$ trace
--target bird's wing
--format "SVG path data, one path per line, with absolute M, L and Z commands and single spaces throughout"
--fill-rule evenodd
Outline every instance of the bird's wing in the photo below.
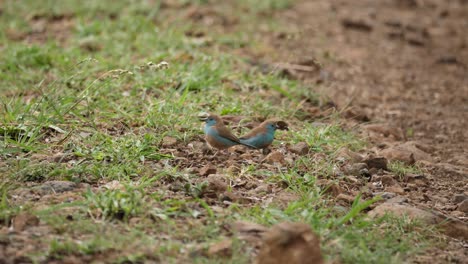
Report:
M 253 129 L 248 133 L 245 135 L 239 138 L 242 139 L 246 139 L 254 137 L 260 134 L 264 134 L 265 132 L 263 127 L 261 126 L 257 126 L 257 127 Z
M 217 131 L 219 135 L 232 141 L 240 144 L 240 142 L 238 138 L 234 135 L 232 133 L 227 127 L 223 125 L 224 126 L 216 126 L 214 127 Z

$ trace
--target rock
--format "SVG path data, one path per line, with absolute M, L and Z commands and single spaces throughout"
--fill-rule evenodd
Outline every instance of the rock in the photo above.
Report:
M 247 200 L 245 199 L 240 195 L 236 193 L 232 192 L 229 192 L 227 191 L 223 193 L 221 199 L 223 201 L 234 202 L 242 204 L 247 202 Z
M 357 184 L 355 183 L 360 183 L 360 180 L 354 176 L 350 175 L 346 176 L 345 175 L 345 179 L 349 182 L 353 183 Z
M 466 200 L 462 201 L 462 202 L 458 204 L 457 209 L 457 210 L 466 213 L 464 214 L 468 214 L 468 200 Z
M 397 184 L 397 183 L 393 177 L 389 175 L 385 175 L 381 177 L 380 180 L 382 182 L 383 186 L 392 186 L 396 184 Z
M 375 193 L 374 196 L 381 196 L 383 199 L 388 200 L 393 198 L 396 197 L 396 194 L 391 192 L 382 192 L 378 193 Z
M 369 156 L 363 161 L 366 165 L 367 163 L 368 168 L 372 168 L 379 169 L 387 170 L 388 161 L 387 160 L 385 157 L 379 157 Z
M 207 145 L 202 142 L 198 141 L 193 141 L 186 145 L 190 148 L 196 150 L 203 150 L 206 146 Z
M 60 193 L 64 192 L 71 191 L 76 188 L 77 188 L 77 184 L 73 182 L 67 181 L 47 181 L 41 185 L 33 188 L 34 190 L 38 190 L 41 194 L 51 194 Z
M 293 192 L 287 191 L 286 189 L 275 194 L 273 200 L 277 204 L 285 207 L 291 203 L 300 199 L 300 196 Z
M 342 157 L 353 162 L 354 163 L 361 163 L 363 160 L 364 159 L 362 155 L 356 152 L 354 152 L 346 148 L 341 148 L 338 152 L 337 156 L 340 157 Z
M 437 203 L 441 204 L 445 204 L 449 203 L 449 199 L 447 199 L 447 198 L 436 195 L 434 195 L 429 198 L 433 201 L 439 202 Z
M 230 257 L 232 254 L 232 242 L 230 239 L 226 239 L 221 241 L 220 241 L 211 245 L 208 250 L 207 252 L 208 256 L 226 257 Z
M 162 146 L 165 147 L 171 147 L 177 144 L 177 139 L 173 138 L 174 137 L 165 136 L 162 140 Z
M 256 247 L 260 245 L 261 241 L 262 238 L 264 234 L 264 233 L 269 229 L 259 224 L 242 221 L 236 221 L 231 227 L 232 230 L 238 239 L 245 241 L 250 244 L 252 245 L 250 246 Z
M 392 214 L 399 217 L 406 216 L 413 220 L 417 220 L 422 221 L 426 224 L 435 225 L 439 225 L 443 230 L 446 235 L 456 238 L 468 239 L 468 224 L 465 223 L 457 219 L 443 215 L 439 213 L 432 211 L 428 211 L 411 206 L 407 204 L 403 204 L 395 203 L 388 201 L 380 205 L 379 205 L 368 213 L 370 217 L 379 217 L 383 216 L 388 213 Z
M 436 224 L 437 222 L 435 216 L 431 213 L 427 211 L 414 207 L 408 205 L 387 202 L 378 206 L 372 210 L 368 213 L 370 217 L 382 216 L 388 213 L 391 213 L 397 216 L 402 216 L 406 215 L 411 219 L 419 219 L 429 224 Z
M 342 20 L 341 23 L 345 28 L 350 29 L 361 31 L 369 32 L 372 31 L 373 27 L 371 23 L 372 22 L 365 21 L 361 19 L 347 18 L 346 18 Z
M 362 122 L 366 122 L 370 121 L 369 115 L 368 114 L 364 109 L 356 108 L 348 108 L 342 112 L 342 114 L 345 118 L 349 119 L 353 119 Z
M 309 147 L 307 143 L 303 142 L 300 142 L 290 147 L 289 150 L 294 153 L 300 155 L 304 155 L 308 154 L 309 150 Z
M 346 173 L 351 175 L 358 176 L 368 176 L 369 174 L 368 167 L 366 163 L 355 163 L 351 165 L 346 167 L 345 170 Z
M 403 134 L 401 130 L 393 126 L 391 127 L 387 125 L 381 124 L 367 124 L 369 125 L 364 125 L 363 128 L 369 131 L 383 135 L 385 137 L 393 136 L 397 140 L 401 139 Z
M 270 164 L 284 164 L 285 162 L 284 156 L 281 152 L 275 151 L 273 151 L 265 157 L 263 161 L 264 161 Z
M 426 176 L 419 174 L 408 174 L 406 175 L 405 176 L 405 181 L 408 183 L 412 183 L 416 185 L 417 186 L 425 186 L 429 184 L 429 180 L 426 177 Z
M 405 197 L 401 196 L 397 196 L 395 197 L 390 199 L 385 202 L 390 203 L 395 203 L 400 204 L 409 202 L 407 201 L 409 200 Z
M 460 217 L 464 217 L 465 215 L 465 213 L 460 211 L 455 210 L 457 211 L 452 211 L 450 214 L 451 216 L 459 218 Z
M 210 164 L 205 166 L 199 170 L 199 174 L 202 176 L 207 176 L 211 174 L 216 174 L 217 170 L 218 169 L 214 166 Z
M 117 180 L 112 180 L 114 181 L 109 182 L 102 186 L 104 188 L 111 190 L 124 190 L 125 188 L 125 186 Z
M 39 220 L 36 216 L 26 212 L 22 212 L 15 216 L 12 221 L 12 226 L 14 230 L 15 231 L 20 232 L 31 226 L 35 226 L 39 225 Z
M 313 233 L 309 225 L 302 223 L 295 223 L 285 222 L 273 226 L 264 236 L 263 243 L 259 253 L 256 258 L 256 263 L 261 264 L 280 264 L 284 263 L 293 264 L 304 264 L 313 263 L 320 264 L 324 263 L 320 247 L 320 242 L 318 236 Z
M 466 200 L 468 200 L 468 196 L 464 194 L 456 194 L 455 196 L 454 194 L 453 201 L 456 204 L 458 204 Z
M 210 174 L 207 178 L 206 180 L 208 184 L 206 191 L 209 192 L 218 193 L 216 194 L 222 193 L 226 191 L 228 187 L 228 185 L 226 181 L 223 176 L 223 175 L 214 174 Z
M 335 198 L 338 200 L 344 201 L 349 204 L 352 204 L 354 202 L 355 198 L 355 197 L 342 193 L 340 194 Z
M 428 148 L 421 145 L 415 142 L 410 141 L 402 144 L 398 145 L 382 150 L 379 154 L 391 161 L 400 161 L 410 165 L 414 164 L 415 162 L 423 160 L 429 162 L 434 162 L 431 156 L 423 150 L 423 148 L 427 150 Z
M 405 192 L 404 190 L 400 185 L 396 184 L 397 185 L 386 187 L 385 190 L 387 192 L 399 194 L 404 194 Z
M 325 189 L 325 191 L 323 191 L 327 194 L 330 194 L 335 197 L 336 197 L 343 192 L 342 188 L 336 183 L 332 181 L 324 179 L 322 179 L 317 181 L 317 185 L 321 187 L 321 189 Z

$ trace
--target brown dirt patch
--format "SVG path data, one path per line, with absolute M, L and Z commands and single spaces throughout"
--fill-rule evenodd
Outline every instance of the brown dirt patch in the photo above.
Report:
M 290 68 L 294 77 L 301 79 L 328 95 L 348 119 L 348 126 L 360 125 L 362 133 L 376 146 L 372 150 L 377 152 L 400 145 L 408 141 L 427 157 L 420 161 L 408 159 L 424 167 L 427 183 L 400 183 L 399 190 L 406 190 L 402 193 L 413 203 L 421 207 L 434 209 L 447 215 L 452 215 L 465 222 L 468 218 L 466 213 L 458 211 L 453 195 L 466 193 L 468 182 L 468 150 L 466 140 L 468 136 L 468 38 L 466 33 L 468 12 L 468 4 L 464 1 L 405 1 L 397 0 L 375 1 L 369 0 L 353 1 L 333 0 L 299 1 L 293 8 L 278 15 L 278 19 L 287 25 L 285 34 L 267 35 L 268 45 L 275 50 L 275 57 L 259 55 L 260 59 L 270 64 L 278 63 L 301 66 Z M 466 253 L 459 255 L 463 248 L 462 243 L 451 243 L 450 249 L 437 259 L 442 262 L 454 254 L 466 259 Z M 312 70 L 310 61 L 318 61 L 324 64 L 321 70 Z M 366 129 L 364 122 L 369 120 L 378 124 Z

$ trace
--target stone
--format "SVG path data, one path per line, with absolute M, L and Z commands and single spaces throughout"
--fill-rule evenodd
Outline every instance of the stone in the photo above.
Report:
M 64 192 L 71 191 L 78 187 L 76 183 L 68 181 L 47 181 L 41 185 L 33 188 L 34 190 L 38 190 L 41 194 L 51 194 L 60 193 Z
M 165 147 L 171 147 L 176 145 L 177 143 L 177 139 L 173 138 L 174 137 L 165 136 L 162 140 L 162 146 Z
M 36 216 L 26 212 L 22 212 L 15 216 L 12 221 L 12 226 L 14 231 L 19 232 L 20 232 L 31 226 L 35 226 L 39 225 L 39 218 Z
M 382 182 L 383 186 L 391 186 L 397 184 L 396 180 L 391 176 L 389 175 L 385 175 L 381 177 L 380 180 Z
M 460 211 L 455 210 L 457 211 L 452 211 L 450 214 L 451 216 L 459 218 L 462 217 L 466 216 L 465 215 L 465 213 Z
M 424 151 L 430 149 L 421 144 L 411 141 L 402 144 L 396 145 L 389 148 L 383 150 L 379 152 L 379 154 L 391 161 L 400 161 L 405 163 L 411 165 L 418 161 L 434 162 L 433 158 L 429 154 Z
M 371 168 L 387 170 L 388 161 L 387 160 L 385 157 L 380 157 L 368 156 L 363 162 L 367 164 L 368 168 L 371 169 Z
M 216 174 L 217 170 L 217 168 L 213 165 L 209 164 L 203 167 L 199 170 L 199 174 L 202 176 L 207 176 L 211 174 Z
M 285 263 L 292 264 L 304 264 L 313 263 L 320 264 L 324 263 L 320 247 L 320 241 L 318 236 L 312 232 L 310 226 L 304 223 L 298 223 L 284 222 L 274 226 L 264 234 L 263 243 L 256 258 L 256 264 L 281 264 Z
M 267 155 L 264 159 L 265 162 L 271 164 L 281 164 L 281 165 L 285 163 L 284 155 L 281 152 L 277 151 L 273 151 Z
M 404 190 L 400 185 L 396 184 L 397 185 L 390 186 L 385 188 L 386 193 L 387 192 L 399 194 L 404 194 L 405 192 Z
M 324 179 L 321 179 L 317 181 L 317 185 L 321 187 L 322 191 L 324 188 L 326 194 L 329 194 L 335 197 L 336 197 L 343 192 L 342 188 L 336 183 L 332 181 Z
M 285 190 L 275 193 L 273 200 L 275 203 L 281 206 L 286 207 L 293 202 L 299 200 L 300 198 L 300 196 L 293 192 Z
M 375 193 L 374 196 L 381 196 L 383 199 L 388 200 L 393 198 L 396 197 L 396 194 L 391 192 L 378 192 L 380 193 Z
M 352 204 L 354 202 L 355 198 L 355 197 L 342 193 L 340 194 L 335 198 L 338 200 L 344 201 L 349 204 Z
M 455 218 L 443 215 L 443 214 L 433 211 L 429 211 L 421 209 L 402 203 L 394 203 L 388 201 L 384 203 L 379 205 L 369 212 L 368 215 L 372 217 L 379 217 L 383 216 L 388 213 L 401 217 L 402 216 L 406 216 L 413 220 L 417 220 L 421 221 L 426 224 L 432 225 L 436 225 L 440 226 L 445 234 L 452 237 L 457 238 L 468 239 L 468 224 L 461 221 Z
M 235 236 L 240 240 L 244 241 L 248 243 L 253 247 L 257 247 L 261 244 L 261 240 L 265 232 L 267 232 L 268 228 L 258 224 L 244 221 L 236 221 L 231 227 L 232 230 Z
M 369 124 L 364 126 L 363 127 L 363 128 L 369 131 L 383 135 L 385 137 L 393 136 L 397 140 L 402 138 L 402 133 L 401 129 L 399 129 L 393 126 L 393 127 L 387 126 L 389 125 L 379 124 Z
M 111 190 L 124 190 L 125 188 L 125 186 L 117 180 L 112 180 L 114 181 L 109 182 L 102 186 L 104 188 Z
M 345 170 L 346 173 L 355 176 L 368 176 L 369 174 L 368 167 L 366 163 L 355 163 L 351 165 L 346 167 Z
M 397 196 L 395 197 L 390 199 L 385 202 L 390 203 L 394 203 L 398 204 L 407 203 L 408 201 L 409 200 L 405 197 L 401 196 Z
M 308 154 L 309 150 L 309 147 L 307 143 L 303 142 L 300 142 L 290 147 L 289 150 L 293 153 L 300 155 L 304 155 Z
M 345 177 L 345 178 L 348 182 L 355 183 L 355 184 L 360 183 L 360 180 L 354 176 L 350 175 L 346 176 Z
M 214 174 L 210 174 L 207 178 L 206 180 L 208 184 L 206 190 L 207 192 L 222 193 L 226 191 L 228 187 L 228 185 L 223 175 Z
M 468 196 L 464 194 L 456 194 L 455 196 L 454 194 L 453 201 L 456 204 L 458 204 L 466 200 L 468 200 Z
M 224 239 L 224 240 L 218 242 L 211 245 L 208 250 L 207 252 L 208 256 L 226 257 L 230 257 L 232 254 L 232 240 L 228 239 Z
M 354 163 L 361 163 L 363 160 L 364 159 L 362 155 L 356 152 L 354 152 L 346 148 L 342 148 L 338 151 L 337 156 L 338 157 L 342 157 Z
M 457 210 L 466 213 L 464 214 L 468 214 L 468 200 L 466 200 L 462 201 L 462 202 L 458 204 L 457 209 Z

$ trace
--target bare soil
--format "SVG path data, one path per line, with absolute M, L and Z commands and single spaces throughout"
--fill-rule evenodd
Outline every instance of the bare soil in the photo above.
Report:
M 399 195 L 406 197 L 410 203 L 420 208 L 428 208 L 468 223 L 468 214 L 459 210 L 458 205 L 453 199 L 456 194 L 468 194 L 468 56 L 468 2 L 464 0 L 360 0 L 356 1 L 334 0 L 297 1 L 290 9 L 274 14 L 283 31 L 274 33 L 260 30 L 257 37 L 264 45 L 264 50 L 238 50 L 244 56 L 249 56 L 256 62 L 274 65 L 283 69 L 288 76 L 302 80 L 315 90 L 328 96 L 319 109 L 305 103 L 303 111 L 311 115 L 304 117 L 310 121 L 327 114 L 331 106 L 337 108 L 346 120 L 347 128 L 357 128 L 370 142 L 367 152 L 377 154 L 406 142 L 416 145 L 427 157 L 416 157 L 414 162 L 424 170 L 426 183 L 419 185 L 399 182 L 403 189 Z M 275 169 L 273 165 L 240 149 L 233 150 L 244 155 L 233 161 L 222 158 L 206 158 L 201 137 L 188 145 L 168 144 L 166 151 L 178 157 L 172 165 L 189 168 L 203 177 L 217 172 L 209 172 L 210 165 L 227 164 L 227 169 L 238 170 L 236 166 L 246 159 L 261 165 L 260 169 Z M 240 203 L 254 203 L 258 200 L 275 200 L 286 203 L 295 199 L 294 195 L 276 186 L 268 186 L 258 179 L 242 176 L 234 186 L 238 187 L 235 194 L 225 193 L 226 183 L 207 177 L 210 187 L 205 199 L 213 193 L 215 198 L 208 200 L 210 204 L 219 203 L 218 194 L 225 195 L 224 201 L 236 201 Z M 54 36 L 61 43 L 65 42 L 71 27 L 72 16 L 50 18 L 38 17 L 33 19 L 37 26 L 31 35 L 20 35 L 13 32 L 6 32 L 14 39 L 35 43 L 40 43 Z M 466 239 L 447 238 L 448 246 L 411 260 L 418 263 L 466 263 L 468 256 Z M 352 200 L 364 185 L 383 181 L 384 175 L 377 174 L 367 182 L 347 183 L 344 191 L 337 190 L 336 196 Z M 42 248 L 46 246 L 37 241 L 30 243 L 31 233 L 19 238 L 7 255 L 23 255 L 17 250 L 27 244 L 31 247 Z M 168 192 L 174 192 L 173 197 L 177 197 L 186 182 L 172 182 Z M 227 32 L 235 26 L 227 14 L 220 15 L 226 23 L 220 23 Z M 18 196 L 22 199 L 39 200 L 39 196 L 29 197 L 29 191 Z M 206 16 L 199 10 L 192 11 L 191 16 Z M 268 194 L 262 197 L 257 193 L 264 188 Z M 45 227 L 39 233 L 50 233 Z M 197 164 L 193 164 L 192 157 L 197 157 Z M 231 120 L 231 127 L 237 120 Z
M 424 168 L 426 178 L 430 180 L 430 184 L 416 188 L 405 188 L 404 196 L 413 204 L 453 216 L 467 223 L 467 213 L 458 211 L 453 195 L 468 194 L 468 88 L 468 1 L 406 0 L 387 0 L 383 1 L 363 0 L 358 1 L 330 0 L 312 1 L 300 1 L 291 9 L 281 13 L 277 18 L 287 25 L 284 32 L 265 38 L 273 46 L 275 57 L 268 56 L 271 52 L 254 54 L 258 59 L 279 65 L 295 78 L 300 78 L 326 94 L 348 120 L 348 126 L 358 125 L 373 145 L 368 149 L 377 152 L 405 142 L 416 144 L 431 156 L 415 163 Z M 464 261 L 468 258 L 465 240 L 454 240 L 441 256 L 440 252 L 434 253 L 438 262 Z M 435 260 L 432 256 L 419 259 L 423 262 Z

